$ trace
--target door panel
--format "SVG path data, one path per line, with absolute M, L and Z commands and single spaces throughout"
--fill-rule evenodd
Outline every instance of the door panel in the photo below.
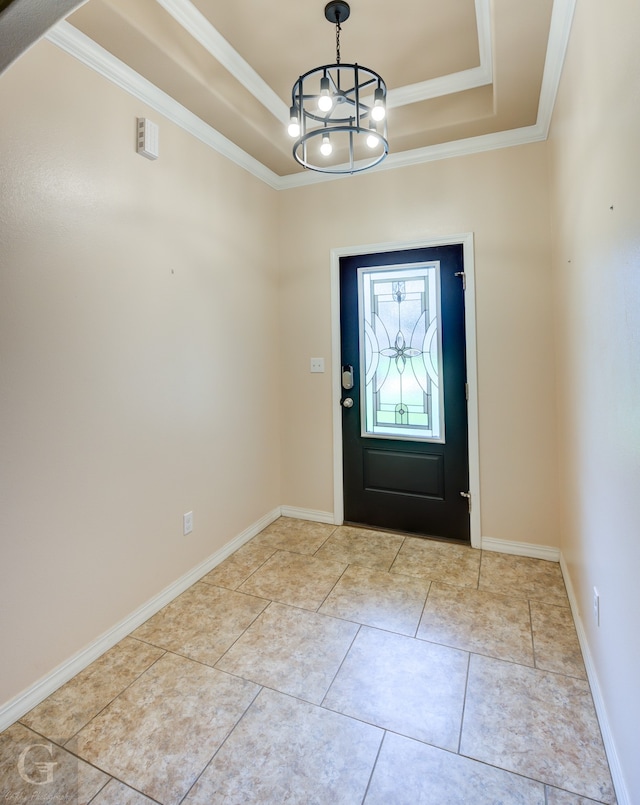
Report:
M 365 448 L 363 452 L 364 468 L 364 486 L 366 491 L 397 492 L 442 500 L 444 496 L 443 456 L 407 452 L 403 453 L 391 450 L 373 450 Z
M 460 495 L 469 489 L 466 370 L 462 244 L 340 258 L 342 398 L 353 400 L 353 407 L 343 407 L 344 514 L 345 521 L 469 542 L 470 533 L 468 500 Z M 412 269 L 419 264 L 425 266 L 423 282 Z M 433 309 L 439 296 L 439 324 Z

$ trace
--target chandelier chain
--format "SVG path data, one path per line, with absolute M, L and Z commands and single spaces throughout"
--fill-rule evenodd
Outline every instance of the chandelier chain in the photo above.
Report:
M 341 60 L 340 53 L 340 36 L 341 28 L 340 21 L 338 13 L 336 24 L 336 62 L 339 66 Z

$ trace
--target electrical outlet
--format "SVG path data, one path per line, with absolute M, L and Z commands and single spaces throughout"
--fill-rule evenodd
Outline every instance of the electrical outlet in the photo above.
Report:
M 193 531 L 193 511 L 183 514 L 183 535 L 185 536 L 189 534 Z
M 600 596 L 598 591 L 595 586 L 593 589 L 593 612 L 595 624 L 598 626 L 600 625 Z

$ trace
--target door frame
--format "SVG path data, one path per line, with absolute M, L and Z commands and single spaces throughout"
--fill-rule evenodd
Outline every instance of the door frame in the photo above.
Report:
M 342 395 L 339 367 L 341 363 L 340 301 L 340 257 L 461 244 L 463 248 L 463 257 L 466 286 L 465 301 L 465 325 L 467 381 L 469 389 L 468 412 L 469 483 L 472 503 L 470 518 L 471 547 L 480 548 L 482 542 L 481 529 L 479 439 L 475 295 L 474 244 L 473 232 L 444 236 L 440 236 L 413 241 L 390 242 L 335 248 L 331 250 L 331 314 L 332 348 L 333 438 L 334 515 L 334 524 L 341 525 L 344 521 L 344 511 L 342 437 L 342 409 L 340 402 Z

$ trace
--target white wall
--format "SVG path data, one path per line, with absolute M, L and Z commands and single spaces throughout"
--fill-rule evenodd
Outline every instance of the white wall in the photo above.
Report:
M 636 41 L 640 25 L 640 7 L 635 0 L 611 0 L 605 4 L 593 2 L 578 3 L 551 133 L 553 208 L 553 259 L 557 288 L 557 331 L 560 447 L 562 490 L 562 547 L 606 712 L 617 763 L 627 783 L 629 802 L 640 802 L 640 693 L 640 412 L 640 52 Z M 598 628 L 592 614 L 593 586 L 601 596 L 601 620 Z
M 48 43 L 40 43 L 13 65 L 0 79 L 0 435 L 1 479 L 0 644 L 1 649 L 0 702 L 6 702 L 124 618 L 280 504 L 279 364 L 277 350 L 277 224 L 274 192 Z M 160 124 L 160 159 L 154 163 L 135 154 L 136 116 L 149 116 Z M 182 537 L 182 513 L 194 510 L 194 533 Z
M 281 193 L 281 355 L 288 372 L 283 383 L 283 504 L 331 512 L 333 507 L 331 362 L 330 254 L 332 248 L 389 242 L 401 242 L 465 232 L 474 232 L 477 306 L 482 532 L 483 537 L 558 547 L 554 353 L 553 349 L 547 160 L 545 143 L 359 176 Z M 326 374 L 309 374 L 309 357 L 326 357 Z

